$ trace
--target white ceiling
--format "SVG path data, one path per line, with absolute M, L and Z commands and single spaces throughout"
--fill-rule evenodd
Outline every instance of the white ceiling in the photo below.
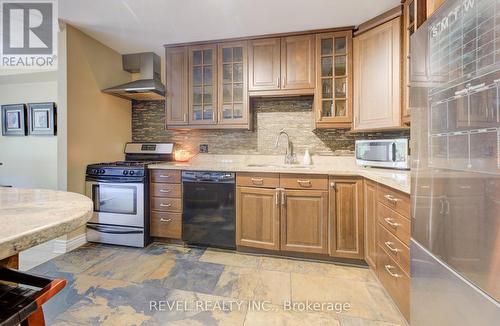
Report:
M 357 25 L 399 4 L 401 0 L 64 0 L 59 2 L 59 18 L 73 25 L 122 54 L 146 51 L 154 51 L 163 56 L 163 44 L 209 40 L 325 28 Z

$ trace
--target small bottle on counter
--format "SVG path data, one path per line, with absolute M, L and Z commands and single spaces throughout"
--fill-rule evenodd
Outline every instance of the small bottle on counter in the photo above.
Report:
M 302 163 L 304 165 L 310 165 L 311 163 L 311 158 L 310 153 L 308 149 L 305 150 L 307 151 L 305 151 Z

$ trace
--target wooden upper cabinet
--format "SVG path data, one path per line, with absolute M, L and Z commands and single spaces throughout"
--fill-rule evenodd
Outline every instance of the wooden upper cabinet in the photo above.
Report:
M 418 0 L 426 3 L 426 16 L 427 18 L 431 16 L 445 1 L 446 0 Z
M 166 120 L 167 126 L 172 125 L 186 125 L 188 122 L 188 54 L 187 47 L 178 47 L 174 48 L 166 48 Z
M 217 102 L 217 46 L 213 44 L 207 45 L 191 46 L 188 49 L 189 63 L 188 67 L 189 79 L 189 87 L 188 91 L 189 97 L 189 124 L 215 124 L 217 120 L 216 118 Z
M 315 35 L 302 35 L 300 36 L 295 36 L 285 37 L 281 39 L 281 89 L 313 89 L 315 86 Z
M 319 128 L 351 128 L 352 120 L 352 31 L 346 31 L 342 32 L 323 33 L 316 36 L 316 81 L 315 96 L 316 126 Z
M 264 39 L 250 40 L 249 42 L 248 55 L 249 83 L 248 87 L 249 91 L 280 90 L 280 38 L 272 38 L 270 39 Z
M 275 189 L 258 188 L 248 187 L 237 187 L 236 202 L 236 245 L 271 250 L 279 250 L 280 246 L 279 238 L 280 234 L 280 216 L 279 191 Z
M 222 43 L 218 45 L 218 124 L 248 124 L 249 118 L 248 93 L 248 72 L 247 41 L 238 42 Z
M 407 125 L 410 121 L 409 96 L 409 87 L 408 89 L 410 78 L 410 38 L 412 34 L 416 31 L 416 0 L 406 0 L 403 4 L 403 51 L 402 55 L 403 59 L 403 71 L 402 92 L 403 96 L 402 103 L 402 122 Z
M 355 37 L 353 46 L 354 50 L 354 130 L 396 128 L 401 124 L 401 63 L 400 57 L 401 53 L 401 18 L 398 17 Z
M 324 254 L 328 253 L 328 191 L 306 190 L 282 190 L 282 197 L 281 202 L 282 206 L 281 217 L 281 251 L 301 252 Z
M 363 199 L 363 194 L 362 179 L 354 178 L 330 178 L 329 208 L 330 228 L 331 232 L 330 241 L 330 256 L 343 258 L 364 259 L 364 242 Z
M 377 185 L 374 181 L 365 180 L 364 183 L 364 232 L 365 256 L 365 261 L 374 269 L 376 268 L 377 250 L 377 238 L 376 234 L 377 230 Z

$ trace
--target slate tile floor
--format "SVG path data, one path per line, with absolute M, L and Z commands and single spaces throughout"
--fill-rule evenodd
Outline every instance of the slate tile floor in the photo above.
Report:
M 402 325 L 406 323 L 369 269 L 324 263 L 252 255 L 155 243 L 144 249 L 139 249 L 91 244 L 55 258 L 32 269 L 31 272 L 51 276 L 66 278 L 70 283 L 56 298 L 44 306 L 49 325 L 259 325 Z M 326 308 L 321 311 L 290 310 L 283 307 L 283 301 L 296 302 L 319 302 L 350 303 L 350 309 L 337 313 Z M 172 310 L 173 304 L 181 304 Z M 265 309 L 258 309 L 259 304 Z

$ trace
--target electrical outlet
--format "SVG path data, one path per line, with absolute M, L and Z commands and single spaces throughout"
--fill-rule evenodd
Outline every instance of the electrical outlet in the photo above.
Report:
M 209 151 L 208 144 L 200 144 L 199 147 L 199 152 L 202 153 L 208 153 Z

